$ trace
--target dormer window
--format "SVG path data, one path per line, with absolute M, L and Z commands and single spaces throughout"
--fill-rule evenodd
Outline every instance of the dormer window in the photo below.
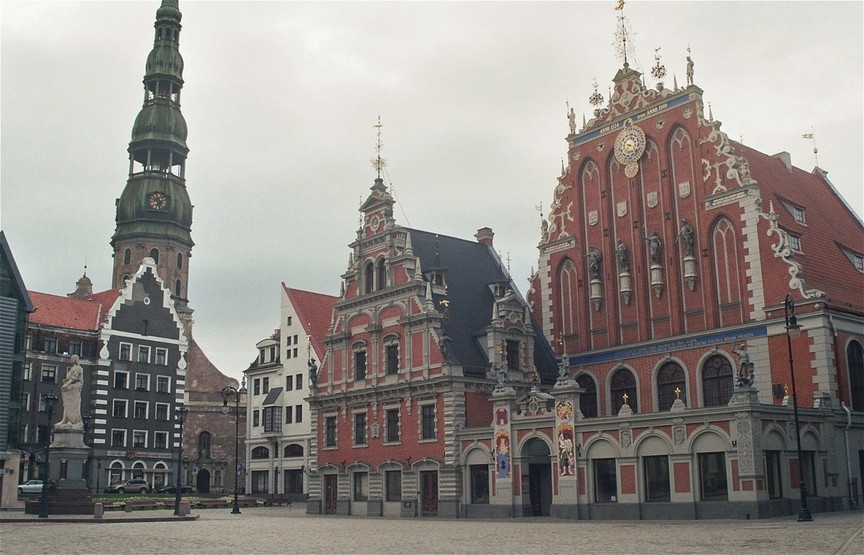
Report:
M 801 237 L 797 236 L 790 233 L 787 233 L 789 240 L 789 245 L 792 251 L 796 253 L 801 253 Z
M 859 255 L 855 255 L 854 258 L 854 265 L 856 269 L 860 272 L 864 272 L 864 256 Z
M 804 209 L 798 206 L 793 206 L 792 211 L 796 223 L 804 225 L 806 223 Z

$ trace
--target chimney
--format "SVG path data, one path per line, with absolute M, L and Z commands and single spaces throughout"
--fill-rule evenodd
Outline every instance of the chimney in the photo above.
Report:
M 785 151 L 775 154 L 773 157 L 781 161 L 785 166 L 788 171 L 791 171 L 792 167 L 791 158 L 791 154 Z
M 493 246 L 493 241 L 494 233 L 491 228 L 487 227 L 479 228 L 475 236 L 475 237 L 479 243 L 486 245 L 490 247 Z

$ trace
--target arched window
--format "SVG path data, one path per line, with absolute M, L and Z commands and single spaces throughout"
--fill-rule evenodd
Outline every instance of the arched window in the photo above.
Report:
M 371 261 L 366 263 L 364 267 L 364 293 L 371 293 L 374 289 L 374 266 Z
M 124 468 L 122 463 L 118 461 L 111 462 L 110 469 L 109 480 L 110 484 L 115 484 L 123 481 Z
M 301 445 L 297 444 L 288 444 L 284 449 L 284 457 L 288 458 L 291 457 L 303 457 L 304 453 L 304 449 Z
M 154 261 L 157 265 L 159 262 L 159 253 L 158 249 L 154 248 L 150 250 L 150 256 Z
M 263 446 L 255 447 L 251 452 L 251 459 L 269 459 L 269 452 L 268 448 Z
M 851 409 L 858 411 L 864 411 L 864 350 L 858 341 L 851 341 L 847 348 L 847 362 L 849 371 L 850 397 Z
M 198 437 L 198 458 L 211 458 L 211 434 L 207 431 L 202 431 Z
M 377 261 L 375 275 L 376 273 L 376 290 L 382 290 L 386 288 L 386 267 L 384 258 L 382 258 Z
M 684 370 L 680 365 L 671 361 L 667 361 L 659 370 L 657 374 L 657 388 L 658 410 L 662 411 L 669 410 L 676 398 L 680 398 L 686 405 L 686 383 Z
M 177 256 L 177 267 L 178 269 L 182 269 L 183 265 L 183 257 L 182 253 L 178 253 Z
M 177 279 L 175 283 L 175 296 L 178 297 L 182 297 L 181 292 L 181 280 Z
M 634 413 L 638 411 L 637 390 L 635 377 L 631 371 L 624 368 L 620 368 L 612 375 L 611 387 L 612 415 L 617 415 L 625 402 L 625 395 L 628 404 Z
M 130 264 L 131 260 L 131 249 L 126 248 L 124 252 L 123 262 L 124 266 Z
M 585 418 L 590 418 L 598 416 L 597 401 L 597 392 L 595 380 L 589 374 L 581 374 L 576 378 L 576 382 L 583 391 L 580 395 L 580 410 Z
M 132 471 L 132 479 L 144 479 L 144 473 L 145 467 L 144 463 L 139 461 L 133 464 Z
M 733 371 L 731 363 L 724 357 L 720 355 L 713 355 L 704 363 L 702 374 L 702 386 L 704 406 L 715 406 L 726 405 L 730 400 L 733 388 Z
M 576 267 L 571 260 L 567 259 L 561 264 L 558 274 L 559 296 L 559 321 L 560 333 L 565 336 L 575 334 L 577 330 L 576 316 L 575 315 L 577 282 L 577 272 Z

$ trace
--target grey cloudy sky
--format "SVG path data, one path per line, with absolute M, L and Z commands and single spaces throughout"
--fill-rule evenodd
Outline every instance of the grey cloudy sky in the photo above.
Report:
M 185 63 L 182 109 L 189 126 L 187 186 L 195 208 L 189 296 L 196 318 L 195 337 L 218 368 L 237 377 L 255 356 L 255 343 L 278 327 L 280 284 L 337 295 L 358 224 L 358 206 L 372 184 L 376 117 L 381 116 L 387 184 L 395 189 L 399 224 L 470 239 L 479 227 L 493 227 L 495 243 L 524 293 L 531 268 L 536 267 L 540 220 L 536 205 L 547 211 L 566 150 L 565 101 L 590 117 L 589 97 L 595 77 L 604 96 L 619 65 L 614 48 L 615 2 L 195 2 L 182 0 L 181 50 Z M 0 2 L 0 218 L 28 289 L 57 294 L 71 293 L 85 263 L 96 290 L 110 288 L 114 203 L 126 182 L 128 140 L 143 97 L 144 64 L 151 47 L 157 0 L 130 2 Z M 649 77 L 657 46 L 669 73 L 665 83 L 683 82 L 687 45 L 695 62 L 695 80 L 728 135 L 768 154 L 790 151 L 794 165 L 810 171 L 814 165 L 813 144 L 800 136 L 814 129 L 820 165 L 857 213 L 862 215 L 862 2 L 627 2 L 625 10 L 633 30 L 631 64 Z

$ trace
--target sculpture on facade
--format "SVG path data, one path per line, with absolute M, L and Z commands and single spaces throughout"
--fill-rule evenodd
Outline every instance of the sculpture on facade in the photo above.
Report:
M 63 418 L 56 426 L 62 429 L 83 429 L 83 423 L 81 417 L 81 393 L 83 386 L 83 370 L 79 363 L 79 359 L 78 355 L 72 355 L 71 360 L 72 365 L 67 371 L 62 387 Z
M 629 257 L 626 245 L 620 239 L 617 244 L 616 251 L 616 256 L 620 272 L 625 272 L 629 271 Z
M 693 85 L 694 69 L 694 63 L 691 57 L 689 55 L 685 58 L 687 59 L 686 72 L 686 79 L 687 85 Z
M 737 374 L 736 387 L 748 387 L 752 385 L 754 381 L 754 363 L 750 361 L 750 359 L 746 344 L 742 343 L 737 350 L 733 349 L 732 353 L 735 353 L 739 360 L 738 370 Z
M 656 232 L 652 232 L 651 236 L 648 238 L 650 255 L 653 263 L 659 265 L 661 261 L 662 242 L 660 238 Z
M 694 240 L 694 232 L 687 219 L 683 219 L 681 227 L 677 238 L 684 246 L 685 252 L 685 256 L 693 256 Z
M 598 249 L 593 249 L 587 254 L 589 271 L 592 279 L 600 279 L 600 267 L 602 260 L 602 254 Z
M 309 378 L 310 382 L 313 386 L 317 384 L 317 373 L 318 367 L 314 358 L 310 358 L 308 362 Z

